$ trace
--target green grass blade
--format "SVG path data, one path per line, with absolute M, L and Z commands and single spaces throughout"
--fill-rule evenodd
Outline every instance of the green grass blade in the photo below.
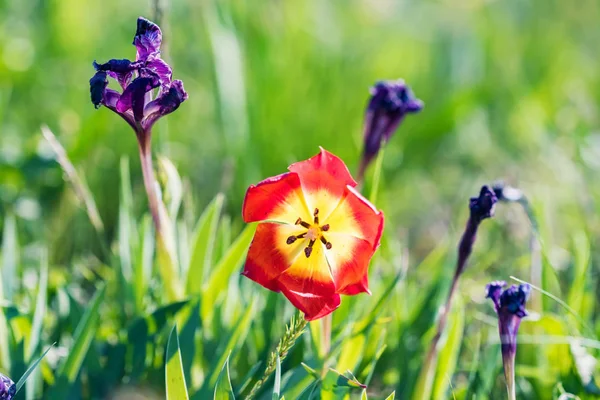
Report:
M 79 372 L 86 355 L 96 333 L 96 329 L 100 318 L 100 314 L 99 309 L 104 300 L 106 289 L 104 283 L 96 293 L 90 302 L 82 318 L 77 326 L 74 337 L 74 343 L 66 360 L 59 370 L 59 376 L 66 378 L 69 383 L 74 382 Z
M 14 292 L 16 291 L 18 282 L 17 274 L 18 260 L 18 245 L 16 219 L 13 213 L 9 213 L 5 215 L 2 248 L 2 267 L 1 271 L 2 287 L 0 294 L 4 298 L 2 299 L 12 300 Z
M 17 394 L 23 386 L 27 381 L 30 375 L 36 368 L 53 346 L 52 344 L 34 363 L 32 363 L 26 371 L 21 377 L 16 384 L 16 388 Z
M 40 339 L 42 332 L 42 326 L 44 317 L 46 313 L 48 278 L 48 266 L 47 251 L 43 250 L 41 258 L 40 276 L 39 281 L 34 315 L 28 344 L 25 355 L 27 362 L 30 362 L 40 343 Z M 41 389 L 41 375 L 38 370 L 27 382 L 27 387 L 26 394 L 28 399 L 40 398 L 41 393 L 37 392 Z
M 185 400 L 189 399 L 182 363 L 181 355 L 177 330 L 176 325 L 171 331 L 168 341 L 165 373 L 166 391 L 166 400 Z
M 223 352 L 219 360 L 216 364 L 216 366 L 223 364 L 230 353 L 237 347 L 241 345 L 247 336 L 250 330 L 252 319 L 254 315 L 254 308 L 256 301 L 256 297 L 254 297 L 248 306 L 244 314 L 236 325 L 235 329 L 232 333 Z M 218 371 L 215 367 L 209 382 L 211 386 L 215 384 L 218 378 L 216 372 Z
M 272 397 L 272 400 L 279 400 L 281 395 L 281 361 L 279 355 L 280 354 L 277 354 L 276 361 L 276 368 L 274 378 L 274 385 Z
M 463 341 L 463 337 L 465 324 L 465 311 L 461 300 L 458 296 L 454 304 L 453 309 L 449 317 L 450 325 L 447 330 L 447 335 L 442 349 L 439 354 L 435 382 L 433 388 L 433 399 L 452 398 L 447 392 L 451 385 L 452 378 L 456 369 L 461 346 Z
M 219 293 L 226 293 L 229 279 L 236 269 L 240 266 L 243 261 L 253 236 L 256 228 L 256 224 L 249 224 L 242 232 L 234 243 L 230 247 L 227 252 L 214 269 L 204 288 L 201 307 L 202 314 L 204 322 L 210 320 L 214 312 L 214 308 L 219 298 Z
M 215 387 L 214 394 L 214 400 L 235 400 L 233 389 L 231 383 L 229 371 L 229 355 L 228 355 L 222 368 L 218 376 Z
M 218 194 L 215 198 L 203 212 L 197 224 L 194 235 L 192 253 L 188 269 L 186 286 L 187 294 L 196 293 L 200 293 L 204 278 L 211 264 L 213 251 L 215 244 L 219 218 L 224 202 L 224 195 Z

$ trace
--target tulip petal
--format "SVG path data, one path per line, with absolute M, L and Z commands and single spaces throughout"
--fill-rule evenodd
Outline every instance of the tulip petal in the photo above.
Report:
M 358 184 L 353 180 L 348 169 L 341 159 L 320 147 L 320 153 L 307 160 L 295 163 L 289 166 L 289 170 L 298 174 L 300 179 L 305 196 L 307 205 L 311 213 L 318 208 L 319 212 L 319 216 L 322 221 L 325 218 L 335 209 L 342 198 L 347 184 L 353 187 Z
M 308 240 L 299 240 L 288 247 L 295 247 L 292 254 L 295 256 L 291 264 L 277 279 L 280 286 L 299 293 L 326 296 L 335 293 L 336 288 L 330 268 L 325 255 L 325 247 L 319 242 L 314 244 L 310 257 L 306 257 L 304 250 L 308 244 Z
M 266 179 L 255 185 L 251 185 L 246 193 L 243 206 L 243 218 L 245 222 L 252 222 L 269 220 L 293 225 L 298 218 L 308 221 L 312 221 L 312 213 L 309 213 L 302 191 L 298 174 L 294 173 L 285 173 L 280 175 Z
M 329 314 L 339 307 L 341 300 L 339 294 L 334 294 L 330 296 L 318 296 L 311 294 L 305 294 L 282 288 L 282 292 L 291 303 L 301 311 L 305 313 L 305 319 L 309 321 L 315 320 L 323 317 Z
M 363 239 L 359 239 L 353 236 L 332 233 L 327 235 L 327 239 L 332 243 L 332 248 L 326 251 L 326 257 L 333 273 L 334 280 L 337 293 L 347 295 L 354 295 L 360 293 L 370 293 L 368 286 L 368 269 L 370 260 L 375 250 L 369 242 Z
M 281 274 L 289 268 L 302 251 L 301 240 L 291 245 L 286 244 L 287 237 L 302 233 L 302 228 L 294 225 L 289 225 L 265 222 L 258 224 L 253 240 L 250 246 L 242 275 L 243 275 L 256 282 L 268 289 L 275 291 L 280 291 L 276 280 Z
M 367 241 L 371 245 L 373 250 L 379 246 L 384 222 L 383 212 L 378 210 L 366 199 L 357 191 L 353 187 L 347 186 L 343 197 L 338 206 L 324 222 L 330 225 L 328 235 L 346 235 Z

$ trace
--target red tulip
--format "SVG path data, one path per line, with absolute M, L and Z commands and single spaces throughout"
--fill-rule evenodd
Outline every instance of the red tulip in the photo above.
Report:
M 242 274 L 268 289 L 283 293 L 293 305 L 303 312 L 307 320 L 314 320 L 328 315 L 340 305 L 340 295 L 355 295 L 362 292 L 370 293 L 368 287 L 368 268 L 370 260 L 379 245 L 384 223 L 383 213 L 379 211 L 355 189 L 356 183 L 341 159 L 321 148 L 320 153 L 310 159 L 293 164 L 288 168 L 290 172 L 269 178 L 248 188 L 243 207 L 243 217 L 246 222 L 260 222 L 250 247 L 244 269 Z

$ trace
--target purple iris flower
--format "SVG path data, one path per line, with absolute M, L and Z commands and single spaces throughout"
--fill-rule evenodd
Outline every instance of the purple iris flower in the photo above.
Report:
M 367 167 L 379 152 L 382 145 L 388 141 L 404 118 L 406 114 L 419 112 L 423 107 L 425 103 L 415 97 L 413 93 L 403 80 L 400 79 L 395 81 L 378 81 L 370 91 L 371 96 L 366 111 L 364 129 L 364 143 L 363 156 L 359 173 L 359 178 L 362 178 Z
M 162 39 L 162 33 L 158 25 L 140 16 L 137 21 L 137 28 L 133 43 L 137 49 L 136 60 L 132 61 L 125 59 L 112 59 L 103 64 L 93 63 L 96 73 L 90 80 L 90 90 L 92 103 L 98 108 L 103 105 L 119 115 L 134 129 L 138 137 L 148 136 L 153 124 L 161 117 L 175 111 L 188 96 L 183 87 L 182 80 L 172 80 L 172 69 L 160 56 L 160 47 Z M 108 83 L 108 77 L 115 79 L 122 88 L 122 93 L 107 87 Z
M 510 399 L 515 399 L 514 372 L 514 368 L 517 345 L 517 335 L 521 319 L 528 315 L 525 306 L 530 294 L 531 288 L 529 284 L 513 285 L 505 289 L 506 282 L 502 281 L 498 281 L 490 283 L 486 287 L 487 297 L 493 300 L 495 310 L 498 316 L 499 324 L 499 331 L 504 370 L 509 396 Z
M 16 386 L 12 380 L 0 373 L 0 400 L 12 400 L 16 393 Z

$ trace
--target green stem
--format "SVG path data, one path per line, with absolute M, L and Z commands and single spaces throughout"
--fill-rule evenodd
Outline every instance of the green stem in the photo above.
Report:
M 374 204 L 376 201 L 381 178 L 383 160 L 386 146 L 386 142 L 383 142 L 382 144 L 376 160 L 374 173 L 373 176 L 373 182 L 371 187 L 371 191 L 369 197 L 370 202 Z
M 255 383 L 250 392 L 246 397 L 246 400 L 252 399 L 257 395 L 261 388 L 266 382 L 270 376 L 275 371 L 277 358 L 278 356 L 281 362 L 285 359 L 289 351 L 293 346 L 298 338 L 302 335 L 307 324 L 306 319 L 300 315 L 298 316 L 292 317 L 288 326 L 286 326 L 286 331 L 283 337 L 281 338 L 275 351 L 270 354 L 263 376 Z

